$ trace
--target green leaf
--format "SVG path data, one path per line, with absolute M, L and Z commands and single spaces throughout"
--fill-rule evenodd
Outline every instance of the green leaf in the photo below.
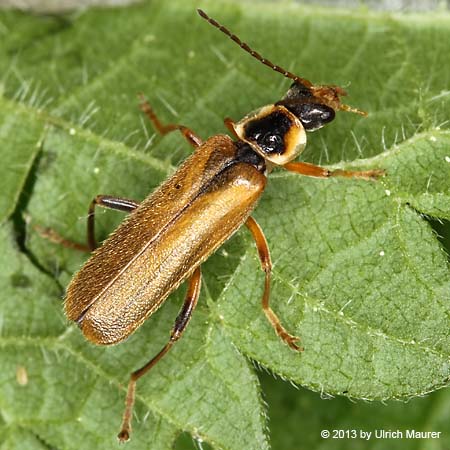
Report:
M 2 195 L 0 198 L 0 224 L 12 214 L 17 204 L 20 194 L 24 188 L 24 184 L 30 170 L 32 164 L 39 150 L 40 142 L 44 132 L 44 121 L 38 120 L 24 108 L 19 105 L 7 102 L 0 98 L 0 141 L 8 143 L 8 151 L 2 150 L 2 165 L 1 169 L 2 183 Z M 21 129 L 20 134 L 15 131 Z
M 133 438 L 128 448 L 184 448 L 185 442 L 176 440 L 182 431 L 216 449 L 264 449 L 269 447 L 259 381 L 245 356 L 287 379 L 321 393 L 364 399 L 410 399 L 448 385 L 450 377 L 449 330 L 450 318 L 448 257 L 425 215 L 441 220 L 450 220 L 450 133 L 447 122 L 450 109 L 448 52 L 450 44 L 450 19 L 446 16 L 393 16 L 363 12 L 341 13 L 286 4 L 252 3 L 251 9 L 236 2 L 203 2 L 201 7 L 233 30 L 269 59 L 317 83 L 345 85 L 350 94 L 347 103 L 370 112 L 368 119 L 341 112 L 333 123 L 311 135 L 302 159 L 335 167 L 385 168 L 388 176 L 376 182 L 342 179 L 318 180 L 275 170 L 255 214 L 268 239 L 274 263 L 271 304 L 286 327 L 301 337 L 305 352 L 295 354 L 277 338 L 260 308 L 264 277 L 259 266 L 255 246 L 244 229 L 204 264 L 202 298 L 184 338 L 138 385 Z M 0 392 L 0 448 L 80 448 L 111 448 L 115 445 L 129 373 L 142 365 L 164 345 L 183 298 L 183 287 L 125 343 L 111 348 L 97 348 L 85 341 L 78 329 L 64 320 L 61 302 L 63 288 L 87 256 L 48 242 L 34 228 L 49 227 L 68 239 L 84 242 L 87 205 L 96 194 L 110 194 L 141 200 L 153 190 L 191 150 L 180 135 L 156 136 L 137 108 L 136 92 L 144 91 L 163 121 L 183 123 L 204 137 L 224 132 L 223 117 L 239 118 L 255 108 L 279 100 L 290 83 L 248 56 L 196 15 L 194 3 L 177 0 L 132 6 L 118 10 L 93 10 L 63 17 L 35 17 L 9 11 L 0 14 L 0 65 L 2 97 L 0 101 L 1 175 L 6 186 L 0 201 L 2 289 L 0 338 L 2 377 Z M 98 215 L 97 237 L 103 238 L 122 220 L 123 214 L 103 210 Z M 317 429 L 301 428 L 306 440 L 318 446 Z M 304 417 L 317 405 L 302 404 Z M 275 438 L 274 448 L 289 448 Z M 402 414 L 393 407 L 392 422 Z
M 264 197 L 272 214 L 260 217 L 260 223 L 273 240 L 274 284 L 272 299 L 284 299 L 276 305 L 302 339 L 306 350 L 300 355 L 292 353 L 288 348 L 278 348 L 278 340 L 268 332 L 270 328 L 258 312 L 258 305 L 251 302 L 242 305 L 240 297 L 255 298 L 259 295 L 258 266 L 251 248 L 236 270 L 219 302 L 219 310 L 225 326 L 235 341 L 240 341 L 245 353 L 287 378 L 317 390 L 367 399 L 406 398 L 423 394 L 448 384 L 449 366 L 449 317 L 448 302 L 450 287 L 447 259 L 428 224 L 405 201 L 420 208 L 423 197 L 435 197 L 425 204 L 427 213 L 434 214 L 445 208 L 450 185 L 450 169 L 444 165 L 450 139 L 450 133 L 434 131 L 420 135 L 373 159 L 391 175 L 379 183 L 336 180 L 326 183 L 320 180 L 305 180 L 289 174 L 279 174 Z M 296 207 L 286 213 L 287 196 L 283 188 L 286 184 L 298 194 Z M 250 330 L 243 328 L 249 317 L 254 318 Z M 290 239 L 286 239 L 286 230 L 295 230 Z M 265 343 L 255 347 L 254 342 Z
M 351 448 L 369 450 L 385 450 L 447 449 L 450 444 L 447 427 L 450 416 L 449 390 L 439 391 L 423 398 L 419 398 L 405 403 L 391 401 L 386 403 L 374 402 L 352 402 L 345 398 L 321 398 L 316 394 L 304 390 L 298 391 L 292 386 L 265 374 L 260 380 L 269 407 L 268 411 L 271 428 L 271 442 L 274 449 L 304 450 L 318 448 L 325 450 L 344 450 Z M 431 432 L 440 433 L 439 437 L 426 439 L 416 439 L 406 438 L 408 432 L 414 430 L 420 432 Z M 377 438 L 375 434 L 383 431 L 401 432 L 403 437 L 391 438 Z M 324 430 L 330 432 L 330 438 L 323 438 L 320 433 Z M 343 433 L 348 433 L 348 437 L 343 437 Z

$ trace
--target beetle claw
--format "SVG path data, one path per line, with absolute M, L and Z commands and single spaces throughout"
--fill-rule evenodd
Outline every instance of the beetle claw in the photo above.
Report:
M 117 437 L 120 443 L 124 443 L 128 441 L 130 438 L 129 432 L 126 430 L 121 430 Z
M 292 335 L 288 333 L 284 333 L 281 337 L 286 344 L 292 349 L 296 351 L 301 352 L 305 349 L 304 348 L 296 344 L 300 341 L 300 338 L 296 336 Z

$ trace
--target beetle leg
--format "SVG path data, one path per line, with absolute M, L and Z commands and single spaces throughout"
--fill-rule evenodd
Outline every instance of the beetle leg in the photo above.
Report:
M 235 122 L 230 118 L 228 117 L 224 119 L 224 123 L 228 130 L 233 134 L 236 139 L 240 140 L 240 138 L 237 134 L 235 130 Z
M 78 243 L 70 240 L 66 239 L 59 234 L 51 228 L 43 227 L 38 224 L 33 224 L 33 229 L 43 238 L 47 239 L 52 242 L 56 244 L 64 246 L 64 247 L 84 252 L 90 252 L 91 250 L 87 245 Z
M 141 109 L 151 121 L 153 125 L 160 134 L 164 135 L 172 131 L 179 130 L 189 143 L 194 147 L 198 147 L 203 143 L 202 139 L 198 136 L 191 130 L 183 125 L 173 124 L 162 124 L 151 106 L 145 98 L 143 94 L 139 94 L 140 104 Z
M 131 374 L 129 382 L 125 405 L 126 405 L 122 422 L 121 430 L 118 435 L 118 439 L 123 442 L 128 440 L 131 432 L 131 425 L 132 413 L 135 400 L 135 390 L 137 380 L 147 373 L 170 349 L 181 337 L 190 319 L 199 297 L 201 284 L 201 270 L 198 266 L 193 273 L 189 280 L 189 284 L 184 303 L 177 317 L 168 342 L 156 356 L 152 358 L 149 362 L 142 367 Z
M 87 245 L 77 243 L 60 236 L 57 232 L 50 228 L 45 228 L 35 224 L 33 227 L 42 237 L 62 246 L 84 252 L 92 252 L 97 246 L 95 238 L 95 206 L 101 206 L 103 207 L 126 212 L 131 212 L 138 206 L 138 202 L 132 200 L 116 197 L 104 195 L 99 195 L 94 198 L 90 204 L 87 221 Z
M 95 207 L 99 206 L 120 211 L 130 212 L 137 208 L 139 204 L 138 202 L 128 199 L 105 195 L 97 195 L 90 203 L 87 221 L 87 233 L 88 251 L 93 251 L 97 246 L 95 235 Z
M 262 269 L 265 273 L 265 282 L 264 291 L 262 299 L 262 307 L 266 316 L 280 338 L 291 348 L 298 351 L 302 351 L 304 350 L 295 343 L 299 341 L 299 338 L 288 333 L 286 329 L 282 325 L 279 319 L 269 305 L 271 270 L 272 267 L 269 248 L 265 237 L 262 230 L 254 218 L 249 217 L 245 223 L 254 238 L 260 258 Z
M 359 178 L 367 180 L 375 180 L 385 175 L 385 171 L 382 169 L 376 169 L 365 171 L 351 171 L 338 169 L 334 170 L 330 170 L 313 164 L 301 162 L 290 162 L 283 166 L 286 170 L 310 177 L 326 178 L 338 176 L 349 178 Z
M 95 206 L 101 206 L 107 208 L 128 212 L 133 211 L 138 205 L 138 203 L 132 200 L 116 197 L 104 195 L 99 195 L 94 198 L 90 204 L 87 221 L 87 245 L 77 243 L 60 236 L 57 232 L 50 228 L 45 228 L 38 225 L 34 225 L 33 228 L 43 237 L 55 243 L 65 247 L 85 252 L 92 252 L 97 246 L 94 230 L 95 226 Z

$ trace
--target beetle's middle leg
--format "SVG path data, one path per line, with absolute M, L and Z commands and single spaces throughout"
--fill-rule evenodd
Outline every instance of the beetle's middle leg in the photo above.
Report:
M 303 348 L 297 345 L 299 338 L 288 333 L 286 329 L 282 325 L 279 319 L 269 305 L 271 270 L 272 266 L 271 262 L 270 253 L 267 242 L 262 230 L 254 218 L 249 217 L 245 223 L 252 234 L 256 244 L 260 259 L 262 268 L 265 273 L 265 282 L 264 291 L 262 299 L 262 305 L 264 313 L 280 338 L 291 348 L 298 351 L 303 351 Z
M 152 358 L 149 362 L 142 367 L 131 374 L 129 381 L 121 430 L 118 435 L 118 439 L 123 442 L 128 440 L 131 432 L 131 423 L 133 408 L 135 400 L 135 390 L 137 380 L 147 373 L 171 348 L 181 337 L 191 317 L 197 303 L 199 297 L 201 285 L 201 268 L 197 267 L 189 280 L 189 284 L 183 305 L 177 317 L 168 342 L 157 355 Z
M 162 135 L 164 135 L 172 131 L 179 130 L 188 142 L 194 147 L 198 147 L 203 143 L 202 139 L 191 130 L 183 125 L 173 124 L 162 124 L 151 106 L 145 98 L 143 94 L 139 94 L 140 104 L 140 108 L 146 115 L 150 120 L 157 131 Z
M 127 212 L 133 211 L 139 204 L 138 202 L 128 199 L 105 195 L 98 195 L 90 202 L 87 220 L 87 245 L 74 242 L 59 235 L 57 232 L 50 228 L 45 228 L 38 225 L 34 225 L 34 229 L 43 237 L 55 243 L 65 247 L 85 252 L 92 252 L 97 246 L 95 235 L 95 207 L 99 206 L 111 209 Z
M 139 203 L 133 200 L 117 197 L 106 195 L 98 195 L 90 202 L 87 220 L 87 242 L 89 251 L 96 250 L 97 244 L 95 237 L 95 207 L 97 206 L 125 212 L 131 212 L 138 207 Z

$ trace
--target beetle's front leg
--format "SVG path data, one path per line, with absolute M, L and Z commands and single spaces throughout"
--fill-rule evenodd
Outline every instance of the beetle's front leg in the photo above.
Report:
M 263 310 L 267 318 L 275 330 L 278 336 L 292 349 L 298 351 L 303 351 L 303 348 L 297 345 L 299 338 L 291 334 L 284 328 L 276 314 L 269 306 L 270 289 L 271 269 L 272 267 L 268 245 L 262 230 L 256 221 L 250 216 L 245 223 L 252 234 L 256 244 L 260 259 L 262 268 L 265 273 L 265 282 L 264 291 L 262 299 L 262 304 Z
M 139 94 L 140 104 L 141 109 L 146 115 L 152 123 L 156 130 L 163 136 L 172 131 L 179 130 L 186 140 L 194 147 L 198 147 L 203 143 L 202 139 L 186 126 L 177 124 L 164 124 L 161 122 L 151 106 L 145 98 L 143 94 Z
M 335 170 L 330 170 L 317 165 L 303 162 L 290 162 L 283 166 L 286 170 L 310 177 L 326 178 L 340 176 L 338 177 L 357 178 L 368 180 L 375 180 L 385 175 L 385 171 L 381 169 L 376 169 L 365 171 L 353 171 L 337 169 Z

